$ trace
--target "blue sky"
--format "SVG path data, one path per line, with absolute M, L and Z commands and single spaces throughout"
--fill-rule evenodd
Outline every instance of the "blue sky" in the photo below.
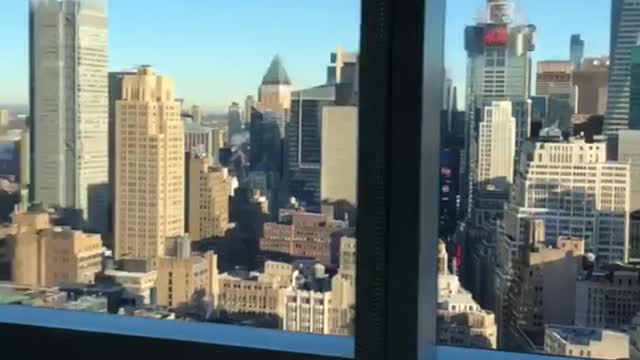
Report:
M 273 55 L 279 52 L 296 88 L 300 88 L 323 83 L 330 54 L 338 45 L 350 50 L 358 50 L 360 5 L 358 0 L 109 0 L 110 29 L 110 70 L 119 70 L 141 64 L 152 64 L 161 73 L 175 78 L 178 96 L 185 98 L 187 103 L 197 103 L 209 110 L 224 111 L 232 100 L 241 101 L 247 94 L 254 94 Z M 610 0 L 519 0 L 526 10 L 528 20 L 538 26 L 538 48 L 534 54 L 534 60 L 568 58 L 569 35 L 581 32 L 586 43 L 586 55 L 600 55 L 608 53 Z M 0 65 L 0 103 L 23 104 L 28 99 L 28 0 L 3 0 L 0 15 Z M 463 48 L 463 26 L 471 24 L 486 0 L 448 0 L 446 63 L 457 84 L 461 87 L 464 77 L 466 60 Z

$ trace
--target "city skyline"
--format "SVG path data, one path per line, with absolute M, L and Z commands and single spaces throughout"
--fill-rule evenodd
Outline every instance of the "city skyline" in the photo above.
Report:
M 109 71 L 119 71 L 145 64 L 151 64 L 161 72 L 172 74 L 177 81 L 177 98 L 185 98 L 187 104 L 197 103 L 207 112 L 225 113 L 231 101 L 242 102 L 247 95 L 256 95 L 259 82 L 274 55 L 279 54 L 291 78 L 294 89 L 302 89 L 322 82 L 326 74 L 316 69 L 324 67 L 326 54 L 341 45 L 346 51 L 357 51 L 359 47 L 359 28 L 360 6 L 358 1 L 329 0 L 309 11 L 307 3 L 303 6 L 291 1 L 265 13 L 281 11 L 280 19 L 291 13 L 290 20 L 280 25 L 271 22 L 269 27 L 257 26 L 262 22 L 246 23 L 258 16 L 246 10 L 249 5 L 243 2 L 225 4 L 225 12 L 209 16 L 211 5 L 194 2 L 187 8 L 180 2 L 165 4 L 161 7 L 148 6 L 151 0 L 128 1 L 109 0 Z M 550 13 L 545 1 L 518 0 L 516 6 L 525 10 L 527 20 L 537 26 L 536 50 L 532 54 L 532 61 L 569 59 L 569 43 L 571 34 L 580 33 L 585 42 L 585 57 L 605 55 L 609 53 L 609 25 L 607 20 L 600 28 L 592 25 L 602 21 L 602 13 L 610 14 L 610 0 L 579 1 L 569 0 L 554 3 L 554 11 Z M 0 34 L 12 34 L 5 39 L 7 47 L 15 50 L 5 54 L 6 64 L 0 70 L 0 77 L 13 86 L 0 89 L 0 105 L 25 106 L 28 102 L 28 0 L 19 0 L 5 4 L 5 10 L 0 15 Z M 466 56 L 464 52 L 463 27 L 474 22 L 485 0 L 448 0 L 444 62 L 455 86 L 463 90 L 465 82 Z M 170 32 L 163 21 L 148 22 L 145 28 L 130 32 L 142 8 L 150 18 L 165 19 L 172 13 L 180 25 L 175 32 Z M 158 33 L 163 34 L 168 41 L 180 41 L 182 52 L 171 51 L 173 46 L 158 48 L 155 41 L 148 41 L 148 45 L 140 47 L 142 39 Z M 215 33 L 226 24 L 243 28 L 236 33 L 225 31 L 229 39 L 216 39 Z M 326 26 L 310 26 L 324 17 L 332 19 L 329 33 Z M 556 29 L 559 24 L 571 24 L 560 36 L 550 29 Z M 196 70 L 207 66 L 221 70 L 202 73 Z M 290 32 L 292 25 L 303 25 L 300 32 Z M 237 64 L 242 64 L 242 72 L 231 71 Z M 211 41 L 212 46 L 202 46 L 198 41 Z M 464 91 L 458 91 L 459 101 L 463 101 Z M 190 51 L 198 51 L 199 57 L 188 55 Z M 314 46 L 305 46 L 305 39 L 313 42 Z M 221 48 L 224 54 L 236 54 L 225 57 L 218 53 Z M 458 6 L 462 1 L 470 6 Z M 260 41 L 249 41 L 260 36 Z M 214 44 L 215 40 L 221 40 L 220 45 Z M 246 18 L 238 15 L 244 11 Z

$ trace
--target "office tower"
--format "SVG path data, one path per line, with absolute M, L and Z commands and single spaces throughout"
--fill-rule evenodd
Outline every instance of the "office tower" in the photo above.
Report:
M 544 338 L 544 353 L 547 354 L 574 357 L 596 359 L 628 359 L 630 351 L 630 338 L 628 334 L 599 328 L 589 328 L 570 326 L 551 325 L 546 328 Z
M 211 133 L 211 138 L 212 142 L 210 155 L 211 155 L 215 163 L 218 164 L 220 163 L 220 149 L 225 146 L 224 133 L 223 129 L 217 128 L 210 129 Z
M 158 276 L 156 283 L 158 298 L 158 304 L 171 307 L 183 307 L 193 302 L 194 298 L 210 301 L 210 306 L 216 306 L 215 299 L 218 295 L 219 290 L 218 286 L 219 282 L 217 262 L 217 256 L 214 252 L 198 253 L 191 253 L 191 240 L 187 237 L 179 237 L 175 239 L 176 250 L 158 258 L 157 268 Z
M 606 162 L 606 139 L 597 136 L 592 142 L 586 142 L 584 138 L 571 138 L 565 142 L 557 130 L 549 129 L 544 132 L 538 141 L 526 143 L 522 157 L 518 168 L 510 202 L 507 208 L 503 225 L 507 234 L 514 242 L 521 241 L 522 228 L 528 220 L 535 219 L 544 220 L 547 238 L 551 245 L 559 236 L 571 236 L 584 239 L 586 250 L 597 255 L 597 263 L 602 264 L 628 260 L 630 197 L 630 165 L 622 162 Z
M 536 84 L 536 96 L 553 95 L 564 95 L 568 97 L 572 94 L 572 72 L 574 68 L 574 64 L 569 61 L 539 61 L 537 65 Z
M 106 4 L 100 0 L 88 2 L 70 1 L 32 0 L 30 9 L 31 111 L 31 136 L 34 198 L 49 205 L 77 209 L 85 226 L 104 233 L 107 225 L 108 178 L 107 16 Z M 49 61 L 54 56 L 58 61 Z
M 228 123 L 229 139 L 232 139 L 236 135 L 240 134 L 243 130 L 243 126 L 242 122 L 241 117 L 242 116 L 240 107 L 237 102 L 232 102 L 228 109 Z
M 484 107 L 484 115 L 479 130 L 479 144 L 478 173 L 477 182 L 480 187 L 499 186 L 509 186 L 513 181 L 516 140 L 516 126 L 515 119 L 512 115 L 512 104 L 508 101 L 494 101 L 491 106 Z
M 184 152 L 190 152 L 195 149 L 200 152 L 204 152 L 208 154 L 212 153 L 214 144 L 213 133 L 210 128 L 204 127 L 193 120 L 186 118 L 184 121 Z
M 630 83 L 630 96 L 629 125 L 629 129 L 640 130 L 640 45 L 633 47 L 631 51 L 631 60 Z
M 465 27 L 465 48 L 468 55 L 467 94 L 466 99 L 467 105 L 482 106 L 486 105 L 485 101 L 502 100 L 523 101 L 530 96 L 530 58 L 529 53 L 535 49 L 534 39 L 535 25 L 522 25 L 514 22 L 515 6 L 511 0 L 488 0 L 487 5 L 487 11 L 476 25 Z
M 13 183 L 17 183 L 22 188 L 26 189 L 29 185 L 30 179 L 29 173 L 30 169 L 29 163 L 30 159 L 29 152 L 29 141 L 30 139 L 29 132 L 25 130 L 9 130 L 3 134 L 0 132 L 0 179 L 5 179 Z
M 573 70 L 580 70 L 582 65 L 582 61 L 584 56 L 584 48 L 585 44 L 583 39 L 582 41 L 580 34 L 572 34 L 570 40 L 570 61 L 573 66 Z
M 319 208 L 321 200 L 320 188 L 321 184 L 320 178 L 321 174 L 321 146 L 322 142 L 321 135 L 322 113 L 323 106 L 330 106 L 335 104 L 336 94 L 336 87 L 326 85 L 292 92 L 291 115 L 287 127 L 286 135 L 288 162 L 288 184 L 291 195 L 310 208 Z
M 2 109 L 0 109 L 0 135 L 8 128 L 9 124 L 9 115 L 8 110 Z
M 612 0 L 610 55 L 611 59 L 607 108 L 603 133 L 615 142 L 617 131 L 629 128 L 631 71 L 631 49 L 637 45 L 638 35 L 640 31 L 640 22 L 636 21 L 640 14 L 640 0 Z
M 334 262 L 332 256 L 332 244 L 335 238 L 346 230 L 347 226 L 344 222 L 332 219 L 324 214 L 320 214 L 292 211 L 280 219 L 279 223 L 264 223 L 264 235 L 260 239 L 260 251 L 283 254 L 295 258 L 311 258 L 328 267 Z
M 152 67 L 144 66 L 139 68 L 136 75 L 126 75 L 123 79 L 123 97 L 116 102 L 116 115 L 115 224 L 115 258 L 135 258 L 146 259 L 164 255 L 166 238 L 182 235 L 184 231 L 184 130 L 179 111 L 179 105 L 174 99 L 174 84 L 172 79 L 157 75 Z
M 320 176 L 321 182 L 320 187 L 321 201 L 332 203 L 338 201 L 346 201 L 354 207 L 357 203 L 357 155 L 358 133 L 358 110 L 356 106 L 325 106 L 322 110 L 321 141 L 321 172 Z
M 243 123 L 245 124 L 245 128 L 249 127 L 249 124 L 251 120 L 252 110 L 252 108 L 256 107 L 257 103 L 254 97 L 250 95 L 246 97 L 244 104 L 243 119 Z
M 573 71 L 572 84 L 574 91 L 573 95 L 575 110 L 576 114 L 597 114 L 604 115 L 606 111 L 609 77 L 609 57 L 601 57 L 599 58 L 585 58 L 580 69 Z
M 630 238 L 629 253 L 630 253 L 629 257 L 631 262 L 635 263 L 640 260 L 640 210 L 634 210 L 630 216 Z
M 260 109 L 253 107 L 251 110 L 251 118 L 249 126 L 251 147 L 250 152 L 250 162 L 252 171 L 260 171 L 272 173 L 279 179 L 283 173 L 282 165 L 283 155 L 283 142 L 284 120 L 282 113 L 278 113 L 273 111 Z
M 101 270 L 103 249 L 100 235 L 83 233 L 83 232 L 53 225 L 49 214 L 41 205 L 35 205 L 27 211 L 21 211 L 16 214 L 12 226 L 15 230 L 9 240 L 12 257 L 12 275 L 11 279 L 14 283 L 38 287 L 49 287 L 58 286 L 63 283 L 93 283 L 95 274 Z
M 202 125 L 202 113 L 201 108 L 197 105 L 193 105 L 191 108 L 191 114 L 193 122 L 199 125 Z
M 281 112 L 290 108 L 291 100 L 291 81 L 283 65 L 279 55 L 275 55 L 270 64 L 264 76 L 261 84 L 259 88 L 259 93 L 258 100 L 265 109 L 277 112 Z
M 630 194 L 630 210 L 633 211 L 640 210 L 640 130 L 621 130 L 619 133 L 619 137 L 618 158 L 621 163 L 629 163 L 630 167 Z
M 231 179 L 226 168 L 218 167 L 209 154 L 195 151 L 190 153 L 188 160 L 188 166 L 187 183 L 188 187 L 187 196 L 187 211 L 186 219 L 189 236 L 194 241 L 215 237 L 224 237 L 229 225 L 229 195 L 231 188 Z

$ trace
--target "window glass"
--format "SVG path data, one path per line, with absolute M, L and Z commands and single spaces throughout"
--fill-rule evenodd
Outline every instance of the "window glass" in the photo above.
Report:
M 4 2 L 0 17 L 0 33 L 5 34 L 0 75 L 0 291 L 0 304 L 88 311 L 140 317 L 230 324 L 349 337 L 354 334 L 356 257 L 358 106 L 360 0 L 261 2 L 114 0 L 34 0 Z
M 607 359 L 638 358 L 640 347 L 640 282 L 640 211 L 640 47 L 636 40 L 640 31 L 640 0 L 545 1 L 533 0 L 449 0 L 446 33 L 446 76 L 442 117 L 438 265 L 437 331 L 439 344 L 478 348 Z

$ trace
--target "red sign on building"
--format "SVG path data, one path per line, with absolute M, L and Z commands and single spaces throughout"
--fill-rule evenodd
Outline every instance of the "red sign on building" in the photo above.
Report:
M 486 33 L 484 37 L 484 42 L 486 46 L 501 46 L 506 44 L 508 40 L 508 33 L 506 28 L 494 28 Z

